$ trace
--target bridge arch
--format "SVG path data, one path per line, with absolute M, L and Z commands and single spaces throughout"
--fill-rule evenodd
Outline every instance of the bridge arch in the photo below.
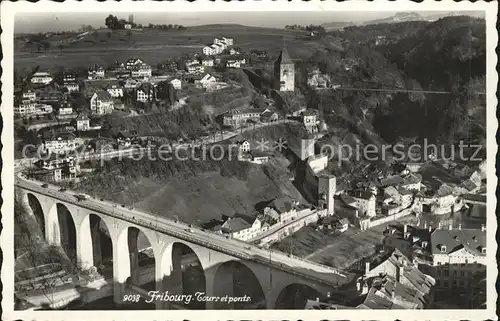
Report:
M 156 289 L 155 277 L 156 263 L 156 252 L 150 237 L 148 237 L 146 233 L 140 229 L 134 226 L 129 226 L 126 230 L 126 240 L 128 247 L 128 252 L 130 265 L 129 272 L 130 277 L 126 280 L 128 284 L 139 286 L 144 289 L 151 291 Z
M 56 203 L 51 208 L 47 216 L 47 220 L 46 224 L 50 224 L 48 237 L 51 244 L 56 245 L 60 245 L 66 255 L 71 261 L 75 263 L 78 261 L 77 254 L 77 232 L 75 222 L 73 215 L 67 206 L 61 203 Z
M 88 214 L 89 227 L 85 225 L 81 228 L 90 228 L 90 232 L 92 252 L 92 261 L 98 272 L 105 277 L 109 278 L 113 276 L 113 246 L 111 234 L 108 224 L 100 215 L 93 213 Z
M 304 309 L 307 300 L 315 300 L 322 297 L 321 293 L 317 290 L 310 286 L 299 283 L 293 283 L 284 287 L 279 293 L 277 297 L 273 307 L 267 307 L 274 309 Z
M 214 309 L 265 309 L 266 305 L 266 297 L 263 286 L 254 271 L 242 261 L 231 260 L 223 263 L 215 267 L 215 274 L 213 280 L 213 290 L 214 296 L 221 297 L 227 296 L 241 298 L 238 302 L 219 302 L 214 304 Z
M 162 252 L 161 257 L 159 273 L 162 274 L 157 276 L 157 280 L 160 284 L 157 288 L 157 290 L 167 291 L 172 294 L 190 294 L 194 297 L 197 292 L 206 292 L 206 278 L 201 261 L 194 249 L 190 246 L 180 241 L 174 241 L 165 246 Z M 189 302 L 176 302 L 174 303 L 188 309 L 205 309 L 205 302 L 193 299 Z M 169 305 L 170 304 L 165 304 L 165 308 Z
M 45 217 L 46 213 L 44 213 L 43 209 L 40 202 L 37 197 L 33 194 L 31 193 L 27 193 L 26 196 L 28 203 L 29 206 L 35 218 L 37 224 L 40 229 L 41 233 L 41 234 L 45 240 L 47 240 L 46 229 L 46 219 Z

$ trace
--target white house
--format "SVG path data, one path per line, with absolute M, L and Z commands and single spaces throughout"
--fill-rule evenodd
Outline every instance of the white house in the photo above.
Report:
M 174 89 L 179 90 L 182 88 L 182 83 L 180 79 L 176 78 L 175 78 L 170 81 L 170 82 L 172 85 Z
M 203 73 L 205 69 L 203 65 L 202 65 L 196 61 L 197 62 L 190 62 L 186 63 L 186 69 L 188 73 L 192 74 L 199 73 Z
M 67 92 L 78 92 L 79 90 L 79 85 L 76 83 L 68 83 L 63 86 L 69 91 Z
M 207 59 L 203 59 L 201 62 L 203 66 L 210 67 L 214 66 L 214 60 L 210 58 L 205 58 Z
M 233 38 L 230 38 L 222 37 L 222 41 L 226 43 L 228 46 L 232 46 L 233 44 Z
M 136 100 L 142 102 L 148 102 L 152 101 L 156 99 L 156 89 L 152 84 L 148 83 L 143 83 L 137 88 L 136 95 Z
M 113 98 L 116 98 L 123 97 L 123 89 L 121 86 L 114 84 L 109 86 L 108 87 L 106 90 L 108 91 Z
M 93 114 L 98 115 L 103 115 L 111 113 L 114 109 L 113 103 L 114 104 L 113 100 L 109 92 L 105 91 L 101 91 L 97 93 L 94 93 L 90 100 L 90 109 Z
M 202 51 L 206 56 L 210 56 L 215 54 L 214 49 L 212 46 L 213 45 L 208 45 L 204 47 L 203 47 Z
M 23 97 L 22 95 L 23 100 L 34 101 L 36 100 L 36 92 L 28 89 L 27 91 L 23 92 Z
M 76 125 L 77 131 L 86 131 L 90 129 L 90 120 L 87 116 L 82 114 L 83 115 L 79 115 L 76 119 Z
M 487 260 L 486 233 L 484 226 L 480 229 L 462 229 L 460 225 L 456 228 L 452 228 L 451 225 L 448 229 L 444 228 L 439 228 L 433 231 L 430 237 L 430 241 L 427 247 L 427 251 L 432 255 L 432 263 L 437 281 L 437 285 L 441 288 L 466 287 L 470 285 L 474 286 L 474 278 L 477 274 L 485 272 Z
M 68 104 L 64 105 L 63 105 L 59 108 L 58 113 L 60 115 L 69 115 L 73 114 L 73 108 Z
M 140 58 L 130 58 L 125 64 L 125 68 L 127 69 L 131 69 L 136 66 L 139 66 L 145 64 L 145 62 Z
M 251 149 L 250 143 L 246 140 L 242 141 L 236 142 L 236 144 L 238 147 L 238 153 L 240 154 L 245 153 L 250 151 Z
M 356 206 L 359 214 L 364 215 L 368 217 L 374 217 L 376 214 L 376 198 L 374 194 L 370 192 L 366 191 L 357 191 L 350 195 L 356 202 Z
M 133 89 L 137 88 L 140 84 L 141 82 L 137 80 L 132 78 L 129 78 L 124 81 L 123 86 L 126 89 Z
M 90 80 L 94 80 L 101 79 L 105 78 L 105 73 L 104 68 L 100 67 L 92 69 L 91 68 L 88 72 L 88 79 Z
M 146 79 L 151 78 L 152 74 L 152 70 L 150 66 L 146 64 L 138 64 L 140 65 L 135 65 L 130 67 L 131 73 L 131 77 L 134 78 L 141 78 Z
M 58 153 L 64 153 L 76 149 L 83 141 L 82 139 L 76 138 L 74 134 L 70 133 L 62 133 L 58 135 L 55 135 L 48 139 L 43 142 L 43 148 L 45 152 L 50 154 L 53 153 L 57 154 Z
M 229 68 L 240 68 L 241 66 L 241 64 L 239 60 L 230 60 L 226 61 L 226 67 Z
M 132 27 L 132 25 L 128 23 L 127 23 L 125 24 L 124 25 L 124 29 L 130 30 Z
M 203 88 L 207 89 L 213 86 L 217 83 L 217 79 L 212 75 L 208 73 L 200 79 L 199 82 Z
M 31 81 L 34 84 L 50 84 L 53 80 L 53 78 L 49 73 L 45 72 L 37 72 L 32 76 Z
M 229 52 L 231 56 L 232 55 L 237 55 L 241 53 L 239 52 L 233 48 L 231 48 Z

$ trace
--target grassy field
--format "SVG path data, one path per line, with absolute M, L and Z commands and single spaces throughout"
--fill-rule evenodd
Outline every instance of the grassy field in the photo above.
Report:
M 135 169 L 108 170 L 104 173 L 98 174 L 78 184 L 75 189 L 113 201 L 122 204 L 129 205 L 158 215 L 172 218 L 177 217 L 181 220 L 190 223 L 196 223 L 207 222 L 213 219 L 220 219 L 222 215 L 231 216 L 238 214 L 253 218 L 255 210 L 262 202 L 286 195 L 303 202 L 301 197 L 286 175 L 277 175 L 281 172 L 286 171 L 287 161 L 280 157 L 271 161 L 265 166 L 247 164 L 245 178 L 240 178 L 230 175 L 222 175 L 220 171 L 214 170 L 201 164 L 209 161 L 199 161 L 192 165 L 197 167 L 197 173 L 188 173 L 189 169 L 179 169 L 183 164 L 179 163 L 170 167 L 177 172 L 164 176 L 155 176 L 158 171 L 148 170 L 147 160 L 141 160 L 150 177 L 143 175 Z
M 141 31 L 132 31 L 129 36 L 125 30 L 113 31 L 106 29 L 99 29 L 94 34 L 90 34 L 75 42 L 76 36 L 60 37 L 51 41 L 51 49 L 42 53 L 22 51 L 24 45 L 17 40 L 14 53 L 15 68 L 21 70 L 39 65 L 44 70 L 50 70 L 61 66 L 66 68 L 85 67 L 95 64 L 108 65 L 117 61 L 123 61 L 136 56 L 140 56 L 148 63 L 154 65 L 167 59 L 176 57 L 186 53 L 200 53 L 203 46 L 212 42 L 215 36 L 234 37 L 234 47 L 240 47 L 245 53 L 253 49 L 266 50 L 272 56 L 276 56 L 286 40 L 286 45 L 293 59 L 308 58 L 317 47 L 337 46 L 334 41 L 326 40 L 307 39 L 305 32 L 280 29 L 251 27 L 236 25 L 211 25 L 204 26 L 191 27 L 181 31 L 175 31 L 152 29 L 145 29 Z M 62 52 L 58 46 L 60 42 L 64 43 Z

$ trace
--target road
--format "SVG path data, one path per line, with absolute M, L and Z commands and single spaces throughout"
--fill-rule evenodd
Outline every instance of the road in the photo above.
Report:
M 257 247 L 250 244 L 215 233 L 197 228 L 184 223 L 172 220 L 152 214 L 122 207 L 116 204 L 91 198 L 87 200 L 78 201 L 75 197 L 76 192 L 67 190 L 61 193 L 58 186 L 49 184 L 47 188 L 42 187 L 43 182 L 28 180 L 19 172 L 15 178 L 15 186 L 30 191 L 45 195 L 64 202 L 88 209 L 94 212 L 103 214 L 172 236 L 182 240 L 196 244 L 227 254 L 236 258 L 253 261 L 268 266 L 308 279 L 334 286 L 338 285 L 338 277 L 345 278 L 344 273 L 336 269 L 298 258 L 290 257 L 283 253 Z

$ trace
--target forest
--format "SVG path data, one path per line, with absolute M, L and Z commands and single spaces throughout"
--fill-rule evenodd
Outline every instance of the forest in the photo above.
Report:
M 296 78 L 310 106 L 317 106 L 322 114 L 346 117 L 363 128 L 372 128 L 388 143 L 396 142 L 400 137 L 414 137 L 444 144 L 457 144 L 461 139 L 471 143 L 483 142 L 485 138 L 485 112 L 486 32 L 484 20 L 465 16 L 443 18 L 434 22 L 419 21 L 346 28 L 342 31 L 335 31 L 330 34 L 343 39 L 344 51 L 319 50 L 312 55 L 308 61 L 301 62 Z M 306 87 L 306 75 L 315 67 L 329 75 L 333 82 L 357 89 L 348 91 L 341 90 L 317 92 Z M 441 93 L 410 93 L 403 90 L 417 90 L 432 91 Z M 372 40 L 381 36 L 385 41 L 378 45 Z M 384 89 L 384 91 L 370 91 L 369 89 Z M 339 126 L 337 122 L 329 126 Z

